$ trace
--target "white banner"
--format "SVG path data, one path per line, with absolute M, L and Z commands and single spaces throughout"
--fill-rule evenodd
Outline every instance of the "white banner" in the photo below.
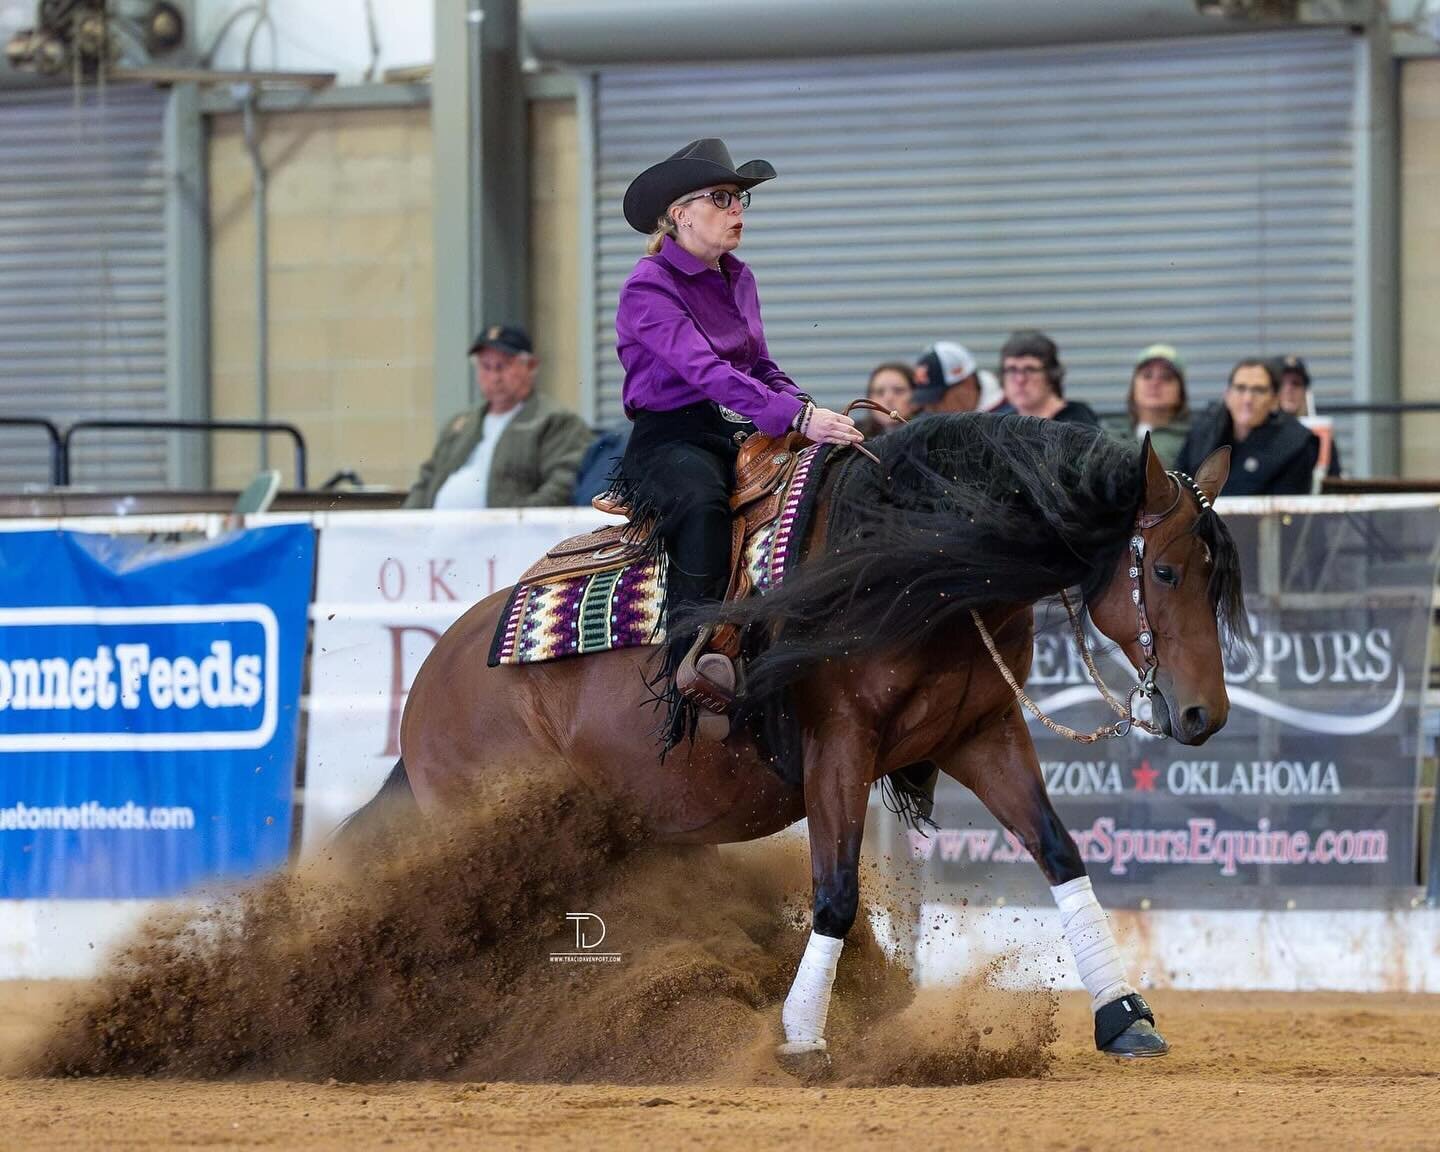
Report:
M 515 582 L 527 567 L 558 540 L 615 521 L 586 507 L 521 511 L 334 513 L 315 518 L 320 532 L 311 668 L 301 849 L 310 850 L 375 793 L 399 756 L 399 725 L 407 692 L 427 654 L 444 631 L 474 603 Z

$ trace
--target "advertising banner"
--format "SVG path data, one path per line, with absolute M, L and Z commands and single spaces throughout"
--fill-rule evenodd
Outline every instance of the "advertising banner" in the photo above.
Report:
M 311 526 L 286 524 L 189 544 L 152 544 L 143 536 L 111 537 L 60 531 L 0 533 L 0 898 L 151 898 L 175 895 L 204 882 L 246 878 L 285 862 L 290 836 L 298 712 L 314 551 Z
M 1065 740 L 1030 722 L 1045 781 L 1058 813 L 1075 836 L 1101 897 L 1118 906 L 1146 899 L 1160 906 L 1236 906 L 1267 892 L 1302 889 L 1331 903 L 1374 902 L 1382 890 L 1414 888 L 1416 851 L 1418 745 L 1440 521 L 1434 507 L 1331 514 L 1228 515 L 1227 521 L 1241 549 L 1248 609 L 1257 635 L 1253 651 L 1232 651 L 1227 660 L 1229 723 L 1200 748 L 1139 734 L 1086 746 Z M 1022 845 L 996 823 L 966 788 L 943 780 L 935 814 L 940 832 L 902 835 L 938 898 L 973 896 L 1049 901 L 1044 882 Z M 1037 634 L 1027 691 L 1043 710 L 1071 727 L 1089 731 L 1112 718 L 1090 683 L 1062 610 L 1052 605 L 1037 608 Z M 1098 636 L 1099 666 L 1113 688 L 1128 690 L 1135 678 L 1127 660 Z
M 449 625 L 476 602 L 513 584 L 528 566 L 557 541 L 614 521 L 588 508 L 511 511 L 347 513 L 323 518 L 314 620 L 302 843 L 307 849 L 323 841 L 342 820 L 373 796 L 400 754 L 399 727 L 406 694 L 424 658 Z

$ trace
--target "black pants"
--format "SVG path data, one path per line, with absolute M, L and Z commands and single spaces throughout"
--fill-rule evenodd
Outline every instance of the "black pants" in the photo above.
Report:
M 726 591 L 730 561 L 730 496 L 733 489 L 738 439 L 755 427 L 726 420 L 712 403 L 706 402 L 667 412 L 637 411 L 631 438 L 620 471 L 638 513 L 654 515 L 669 561 L 666 613 L 672 662 L 691 645 L 696 631 L 692 628 L 679 635 L 671 625 L 677 612 L 721 599 Z

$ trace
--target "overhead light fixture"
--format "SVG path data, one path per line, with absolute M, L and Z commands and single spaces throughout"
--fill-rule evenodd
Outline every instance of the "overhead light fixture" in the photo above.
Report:
M 186 15 L 170 0 L 38 0 L 34 27 L 17 31 L 6 44 L 5 54 L 11 68 L 55 76 L 76 65 L 88 76 L 124 63 L 149 63 L 182 47 L 186 36 Z

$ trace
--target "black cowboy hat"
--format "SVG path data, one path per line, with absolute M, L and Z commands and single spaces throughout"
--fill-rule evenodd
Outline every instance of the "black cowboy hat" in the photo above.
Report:
M 632 181 L 625 194 L 623 203 L 625 219 L 637 231 L 648 234 L 654 231 L 660 218 L 674 201 L 687 193 L 713 185 L 732 184 L 744 190 L 776 177 L 775 169 L 768 161 L 752 159 L 736 168 L 725 143 L 716 137 L 691 142 L 668 158 L 642 172 Z

